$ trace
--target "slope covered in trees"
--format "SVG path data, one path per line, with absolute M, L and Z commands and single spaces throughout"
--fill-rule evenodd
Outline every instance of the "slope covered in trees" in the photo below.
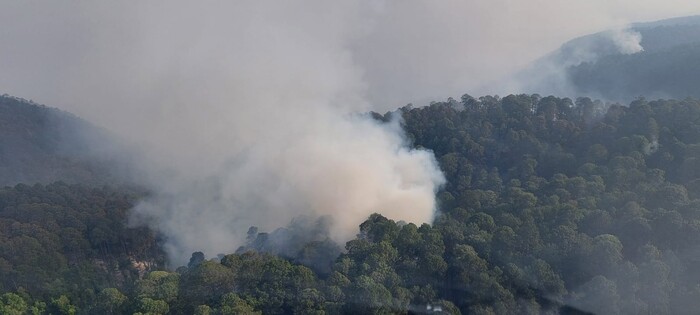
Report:
M 699 142 L 700 103 L 693 100 L 648 102 L 640 98 L 626 107 L 614 105 L 607 108 L 584 97 L 575 101 L 550 97 L 512 95 L 502 99 L 487 96 L 477 100 L 466 96 L 461 103 L 451 102 L 405 112 L 406 127 L 416 144 L 434 149 L 449 182 L 441 198 L 445 216 L 438 218 L 436 226 L 441 230 L 449 253 L 450 244 L 471 246 L 487 263 L 497 282 L 518 299 L 541 296 L 596 313 L 659 314 L 681 314 L 697 308 L 698 295 L 697 241 L 700 237 L 698 210 L 697 149 Z M 491 304 L 492 295 L 477 296 L 466 301 L 452 300 L 459 306 L 469 309 L 471 304 Z M 508 299 L 498 298 L 500 304 Z
M 96 153 L 97 145 L 114 145 L 107 132 L 94 126 L 87 122 L 66 112 L 36 104 L 30 101 L 2 94 L 0 98 L 0 185 L 13 185 L 19 183 L 48 183 L 59 180 L 71 183 L 106 183 L 109 167 Z
M 30 297 L 34 300 L 45 301 L 51 306 L 51 300 L 70 297 L 72 303 L 86 305 L 95 303 L 99 290 L 109 287 L 120 288 L 128 287 L 147 270 L 163 268 L 164 256 L 153 233 L 144 228 L 127 228 L 127 215 L 140 193 L 107 187 L 94 188 L 57 182 L 46 186 L 38 184 L 31 186 L 23 184 L 0 189 L 0 292 L 15 292 L 24 297 Z
M 700 16 L 693 16 L 646 23 L 634 24 L 624 31 L 617 30 L 607 31 L 577 38 L 564 44 L 561 48 L 535 63 L 531 69 L 522 74 L 521 81 L 525 82 L 524 91 L 560 95 L 587 95 L 614 101 L 628 102 L 640 96 L 651 98 L 673 98 L 700 97 L 697 83 L 700 78 Z
M 429 314 L 437 307 L 447 314 L 689 314 L 700 308 L 700 179 L 700 102 L 696 100 L 637 100 L 626 106 L 605 104 L 585 98 L 576 99 L 524 95 L 472 98 L 466 94 L 459 102 L 452 99 L 421 108 L 407 107 L 375 118 L 383 122 L 390 115 L 402 114 L 407 135 L 415 146 L 433 150 L 449 183 L 440 191 L 440 211 L 433 224 L 417 226 L 373 215 L 359 227 L 358 237 L 346 244 L 340 256 L 320 265 L 315 259 L 338 248 L 316 236 L 303 246 L 272 251 L 267 240 L 295 234 L 296 230 L 283 230 L 267 235 L 251 229 L 249 243 L 236 253 L 210 258 L 195 252 L 188 266 L 169 271 L 156 268 L 139 277 L 137 273 L 114 280 L 101 280 L 86 284 L 70 277 L 71 273 L 53 271 L 54 266 L 75 266 L 70 259 L 83 263 L 107 255 L 129 257 L 139 252 L 143 261 L 156 254 L 147 244 L 155 239 L 145 231 L 126 229 L 120 221 L 130 199 L 108 189 L 89 189 L 61 184 L 46 186 L 17 186 L 3 191 L 0 217 L 41 226 L 44 217 L 50 218 L 56 206 L 82 209 L 70 221 L 56 215 L 46 238 L 27 229 L 2 228 L 2 244 L 19 240 L 36 246 L 16 246 L 0 267 L 2 273 L 9 264 L 18 280 L 33 274 L 46 275 L 45 285 L 35 288 L 3 282 L 0 309 L 49 310 L 55 313 L 174 314 Z M 92 221 L 115 210 L 121 209 L 113 220 L 104 222 L 114 231 L 95 234 Z M 30 262 L 31 274 L 16 268 L 40 255 L 57 263 Z M 102 273 L 94 269 L 84 269 L 81 279 Z M 63 250 L 42 254 L 41 247 Z M 133 267 L 128 263 L 116 266 L 123 271 Z M 96 279 L 114 279 L 104 274 Z

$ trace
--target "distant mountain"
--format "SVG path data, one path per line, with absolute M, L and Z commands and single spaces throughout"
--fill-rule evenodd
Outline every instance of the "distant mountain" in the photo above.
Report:
M 561 48 L 534 63 L 532 67 L 522 73 L 518 77 L 524 91 L 546 94 L 573 96 L 591 96 L 613 101 L 627 102 L 641 96 L 649 98 L 675 98 L 700 97 L 700 16 L 691 16 L 646 23 L 635 23 L 624 29 L 611 30 L 577 38 L 563 44 Z
M 109 164 L 105 156 L 101 156 L 96 148 L 96 144 L 104 145 L 112 141 L 107 132 L 69 113 L 8 95 L 1 95 L 0 100 L 0 185 L 13 185 L 19 183 L 47 183 L 60 180 L 69 183 L 105 183 L 111 179 Z

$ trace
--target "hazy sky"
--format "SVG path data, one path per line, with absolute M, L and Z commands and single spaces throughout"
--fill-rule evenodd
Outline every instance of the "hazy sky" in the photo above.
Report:
M 167 235 L 166 249 L 174 263 L 184 262 L 192 251 L 201 250 L 210 255 L 234 251 L 241 243 L 249 226 L 256 225 L 267 231 L 284 225 L 297 215 L 329 215 L 335 220 L 330 235 L 339 242 L 353 237 L 359 223 L 373 212 L 419 224 L 432 221 L 436 205 L 434 194 L 444 181 L 431 151 L 411 150 L 398 123 L 384 125 L 350 114 L 370 110 L 386 111 L 413 102 L 419 105 L 468 93 L 476 96 L 485 92 L 482 87 L 516 70 L 573 37 L 633 22 L 700 13 L 700 1 L 611 1 L 495 0 L 461 1 L 257 1 L 143 1 L 115 2 L 17 1 L 0 3 L 0 91 L 65 109 L 108 128 L 141 148 L 139 166 L 154 194 L 134 209 L 133 222 L 150 226 Z
M 375 1 L 368 5 L 360 5 L 353 1 L 299 1 L 257 6 L 248 1 L 199 2 L 190 4 L 175 1 L 147 2 L 57 1 L 0 1 L 0 91 L 67 109 L 115 129 L 115 117 L 130 116 L 142 106 L 139 102 L 150 101 L 155 90 L 166 92 L 184 81 L 192 91 L 208 85 L 210 70 L 227 71 L 227 60 L 236 55 L 238 36 L 260 37 L 275 41 L 270 47 L 283 50 L 291 42 L 304 38 L 287 39 L 284 30 L 298 28 L 308 32 L 339 32 L 335 38 L 327 37 L 318 45 L 329 45 L 348 55 L 348 60 L 362 77 L 363 93 L 374 109 L 390 109 L 412 102 L 423 103 L 465 93 L 506 92 L 481 90 L 483 84 L 499 78 L 521 67 L 573 37 L 636 21 L 645 21 L 700 13 L 700 2 L 673 0 L 576 0 L 534 0 L 408 1 Z M 259 55 L 235 56 L 241 59 L 266 58 L 263 51 Z M 262 30 L 256 21 L 267 21 L 271 27 Z M 172 82 L 173 77 L 179 77 L 180 82 Z

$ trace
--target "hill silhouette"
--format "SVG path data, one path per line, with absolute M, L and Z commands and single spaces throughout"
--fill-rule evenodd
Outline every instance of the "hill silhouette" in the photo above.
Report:
M 106 157 L 100 155 L 96 147 L 100 145 L 107 145 L 112 140 L 107 131 L 97 127 L 84 120 L 69 113 L 5 94 L 0 97 L 0 185 L 13 185 L 19 183 L 48 183 L 61 180 L 70 183 L 105 183 L 109 177 Z
M 565 43 L 556 51 L 535 62 L 530 68 L 519 74 L 517 80 L 523 82 L 522 87 L 523 91 L 545 94 L 576 96 L 586 96 L 625 103 L 642 96 L 648 98 L 669 98 L 682 99 L 688 97 L 700 97 L 700 29 L 700 16 L 692 16 L 645 23 L 635 23 L 624 29 L 610 30 L 580 37 Z

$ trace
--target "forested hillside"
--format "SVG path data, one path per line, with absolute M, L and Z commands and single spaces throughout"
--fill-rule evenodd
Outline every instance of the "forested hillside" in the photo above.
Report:
M 108 168 L 116 165 L 107 166 L 96 154 L 95 148 L 99 145 L 114 145 L 109 143 L 110 139 L 106 132 L 71 114 L 8 95 L 1 95 L 0 100 L 0 186 L 21 183 L 48 183 L 60 180 L 70 183 L 107 183 Z
M 699 271 L 696 264 L 699 252 L 700 225 L 697 199 L 700 193 L 697 180 L 700 104 L 695 100 L 647 102 L 641 98 L 627 106 L 612 105 L 607 109 L 585 97 L 577 100 L 521 95 L 504 97 L 463 98 L 463 103 L 438 104 L 422 109 L 414 109 L 405 113 L 406 127 L 417 144 L 434 149 L 449 182 L 441 198 L 444 215 L 435 222 L 445 241 L 447 257 L 463 246 L 473 250 L 486 264 L 479 275 L 490 275 L 469 285 L 468 272 L 461 277 L 462 288 L 471 294 L 456 294 L 453 301 L 465 311 L 488 307 L 496 313 L 513 312 L 514 305 L 542 304 L 537 295 L 600 314 L 681 314 L 697 308 Z M 472 288 L 499 288 L 506 289 L 493 291 Z M 448 275 L 447 280 L 459 277 L 460 273 Z M 455 287 L 447 291 L 455 295 Z M 515 300 L 508 302 L 511 293 Z
M 453 99 L 419 108 L 406 107 L 374 118 L 385 122 L 391 115 L 402 114 L 407 135 L 414 146 L 433 150 L 448 181 L 439 194 L 440 210 L 433 224 L 416 225 L 373 215 L 359 227 L 359 236 L 346 244 L 340 256 L 322 264 L 316 258 L 312 263 L 299 257 L 324 257 L 323 252 L 337 250 L 329 241 L 316 239 L 281 256 L 270 255 L 259 242 L 268 236 L 251 228 L 249 243 L 236 253 L 211 257 L 195 252 L 188 266 L 168 271 L 161 267 L 155 237 L 146 230 L 125 228 L 125 211 L 138 194 L 126 194 L 108 188 L 92 189 L 61 184 L 7 188 L 0 193 L 0 273 L 2 281 L 0 310 L 11 314 L 45 310 L 58 314 L 133 314 L 425 314 L 430 313 L 457 314 L 691 314 L 700 308 L 700 171 L 700 100 L 636 100 L 627 106 L 606 104 L 586 98 L 573 99 L 527 95 L 472 97 L 465 95 L 459 102 Z M 154 267 L 140 278 L 133 261 L 154 261 Z
M 631 25 L 624 31 L 618 30 L 607 31 L 580 37 L 563 44 L 561 48 L 535 63 L 531 69 L 521 75 L 525 91 L 561 95 L 587 95 L 613 101 L 628 102 L 640 96 L 651 98 L 673 98 L 700 97 L 700 92 L 697 83 L 700 78 L 700 17 L 692 16 L 647 23 L 639 23 Z
M 0 189 L 0 292 L 16 292 L 19 296 L 4 295 L 0 304 L 0 314 L 25 314 L 8 311 L 16 306 L 14 299 L 31 297 L 34 302 L 26 307 L 35 306 L 54 314 L 65 313 L 56 309 L 70 297 L 70 302 L 81 306 L 94 305 L 101 288 L 128 288 L 148 270 L 164 268 L 164 256 L 154 234 L 145 228 L 127 228 L 128 211 L 133 207 L 133 202 L 144 193 L 107 187 L 95 188 L 58 182 L 50 185 L 30 185 L 21 184 Z M 95 312 L 90 308 L 82 307 L 83 313 Z
M 568 69 L 568 74 L 572 83 L 581 95 L 595 94 L 608 99 L 621 100 L 631 99 L 638 96 L 661 97 L 699 97 L 697 78 L 700 68 L 700 41 L 670 48 L 664 51 L 647 51 L 632 55 L 611 55 L 603 57 L 595 62 L 586 62 Z M 697 35 L 700 39 L 700 25 Z

